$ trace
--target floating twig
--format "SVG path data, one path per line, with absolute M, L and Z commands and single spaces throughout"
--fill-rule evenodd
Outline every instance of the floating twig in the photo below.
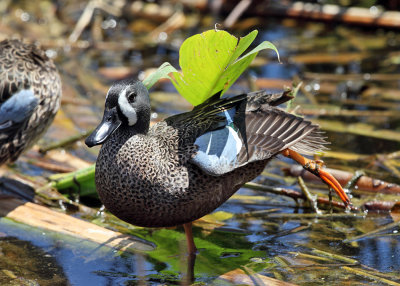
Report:
M 350 110 L 339 108 L 337 106 L 333 109 L 328 109 L 323 106 L 319 106 L 315 108 L 306 108 L 302 105 L 299 112 L 300 114 L 310 116 L 310 115 L 317 116 L 329 116 L 352 117 L 389 117 L 396 118 L 400 117 L 400 113 L 396 110 L 388 110 L 384 111 L 378 110 Z M 328 107 L 330 106 L 325 106 Z
M 278 208 L 272 208 L 274 209 L 260 210 L 250 212 L 242 213 L 237 214 L 236 217 L 240 218 L 255 217 L 263 217 L 274 212 L 280 211 L 282 209 Z
M 350 263 L 356 265 L 360 264 L 359 261 L 356 260 L 342 255 L 331 253 L 329 252 L 316 249 L 313 249 L 311 252 L 315 254 L 331 258 L 332 259 L 340 261 L 347 263 Z
M 319 104 L 316 98 L 313 93 L 307 90 L 306 85 L 303 85 L 303 84 L 299 86 L 299 88 L 302 92 L 307 98 L 311 103 L 312 105 L 317 107 L 317 109 Z M 294 77 L 294 81 L 299 82 L 301 82 L 301 80 L 296 74 Z
M 62 166 L 58 164 L 51 163 L 38 160 L 29 160 L 29 163 L 36 166 L 49 171 L 57 173 L 68 173 L 76 170 L 74 168 L 66 166 Z
M 252 2 L 252 0 L 241 0 L 235 7 L 224 21 L 223 26 L 227 28 L 231 28 L 236 22 L 244 12 L 245 12 Z
M 389 140 L 393 141 L 400 142 L 400 133 L 393 130 L 385 129 L 377 129 L 373 126 L 368 124 L 359 122 L 350 124 L 337 120 L 332 120 L 314 119 L 313 123 L 320 125 L 321 129 L 336 132 L 347 133 L 356 135 L 360 135 L 375 138 Z
M 395 194 L 400 194 L 400 186 L 396 184 L 390 183 L 377 179 L 365 176 L 363 176 L 358 180 L 356 185 L 359 190 L 376 193 Z M 301 176 L 303 179 L 318 182 L 321 180 L 314 175 L 306 171 L 300 166 L 293 165 L 289 168 L 284 168 L 284 170 L 288 175 L 295 176 Z M 352 173 L 340 170 L 333 169 L 327 168 L 327 171 L 333 175 L 339 182 L 340 184 L 344 185 L 353 177 Z
M 381 232 L 386 231 L 395 227 L 396 227 L 400 226 L 400 221 L 396 221 L 385 225 L 374 230 L 354 237 L 343 240 L 345 243 L 356 241 L 363 238 L 374 236 Z
M 314 218 L 323 219 L 342 219 L 347 218 L 352 219 L 356 218 L 363 219 L 367 216 L 363 213 L 358 214 L 354 213 L 320 213 L 322 214 L 315 213 L 266 213 L 262 216 L 265 218 L 272 219 L 270 218 L 279 219 L 316 219 Z M 261 216 L 261 213 L 256 213 L 255 216 Z M 250 213 L 246 213 L 249 217 L 252 212 L 251 212 Z
M 152 42 L 157 42 L 161 33 L 171 34 L 175 30 L 179 29 L 185 24 L 186 20 L 185 14 L 182 11 L 178 11 L 173 14 L 172 14 L 170 18 L 164 22 L 150 33 L 149 36 Z
M 363 205 L 366 210 L 371 211 L 383 211 L 387 212 L 391 211 L 394 206 L 396 203 L 396 201 L 370 201 L 372 202 L 367 202 Z
M 77 141 L 81 140 L 88 136 L 89 134 L 93 132 L 93 130 L 88 130 L 90 131 L 84 131 L 80 133 L 64 139 L 57 142 L 52 143 L 39 148 L 39 152 L 43 154 L 49 151 L 57 148 L 61 148 L 76 142 Z
M 291 254 L 296 257 L 308 258 L 309 259 L 318 260 L 327 262 L 332 263 L 334 262 L 334 260 L 330 258 L 318 256 L 304 253 L 300 252 L 291 252 L 293 251 L 287 253 Z
M 303 76 L 304 76 L 305 79 L 310 79 L 315 80 L 315 79 L 327 81 L 338 81 L 359 80 L 382 81 L 398 81 L 400 77 L 400 74 L 380 74 L 376 73 L 370 74 L 344 74 L 324 73 L 304 72 Z
M 250 182 L 249 182 L 244 185 L 244 187 L 245 187 L 256 190 L 263 191 L 279 195 L 283 195 L 289 197 L 290 197 L 297 201 L 299 199 L 306 200 L 306 196 L 303 194 L 299 192 L 290 189 L 271 187 L 258 184 Z M 328 205 L 332 204 L 332 206 L 343 209 L 347 208 L 346 207 L 343 202 L 334 201 L 330 202 L 328 199 L 319 197 L 317 200 L 318 204 L 327 206 Z M 350 209 L 353 210 L 357 210 L 357 208 L 351 205 Z
M 142 250 L 147 251 L 152 250 L 156 247 L 153 243 L 140 240 L 134 237 L 110 230 L 85 221 L 50 209 L 40 205 L 13 198 L 9 199 L 0 200 L 0 216 L 5 216 L 16 221 L 30 225 L 30 226 L 57 232 L 63 235 L 69 235 L 75 237 L 84 241 L 88 240 L 99 244 L 124 251 L 129 251 Z
M 365 172 L 361 170 L 357 170 L 350 180 L 346 183 L 345 188 L 346 189 L 350 189 L 354 188 L 357 183 L 362 176 L 365 176 Z
M 76 42 L 82 33 L 84 29 L 88 26 L 93 16 L 94 10 L 97 9 L 101 9 L 106 12 L 117 17 L 121 15 L 122 11 L 121 8 L 123 7 L 119 7 L 112 5 L 107 4 L 105 1 L 99 0 L 91 0 L 87 5 L 84 10 L 73 31 L 69 37 L 68 40 L 72 43 Z
M 299 176 L 297 178 L 300 188 L 305 196 L 306 196 L 307 200 L 310 204 L 311 208 L 313 209 L 315 213 L 320 214 L 321 214 L 321 212 L 318 208 L 317 203 L 317 195 L 312 195 L 305 184 L 304 180 Z
M 400 283 L 395 282 L 369 273 L 368 272 L 361 269 L 359 269 L 347 266 L 344 266 L 341 268 L 347 271 L 364 277 L 377 281 L 377 282 L 387 284 L 387 285 L 400 286 Z

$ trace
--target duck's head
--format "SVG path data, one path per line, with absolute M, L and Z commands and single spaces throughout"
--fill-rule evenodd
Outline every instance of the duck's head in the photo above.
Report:
M 88 147 L 92 147 L 96 145 L 103 144 L 112 133 L 119 128 L 126 128 L 127 130 L 131 130 L 137 133 L 146 133 L 149 127 L 150 117 L 150 103 L 148 91 L 141 81 L 129 79 L 115 82 L 108 91 L 105 102 L 105 108 L 103 118 L 101 122 L 97 127 L 87 138 L 85 142 Z

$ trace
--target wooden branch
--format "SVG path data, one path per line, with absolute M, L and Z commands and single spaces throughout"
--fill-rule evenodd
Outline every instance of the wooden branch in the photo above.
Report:
M 324 73 L 304 72 L 303 74 L 303 78 L 309 80 L 333 81 L 346 81 L 350 80 L 381 81 L 398 81 L 400 77 L 400 74 L 385 74 L 381 73 L 365 74 L 342 74 Z
M 390 194 L 400 194 L 400 186 L 396 184 L 385 182 L 381 180 L 365 176 L 362 176 L 357 182 L 356 186 L 361 190 L 370 192 Z M 300 166 L 293 165 L 289 168 L 284 169 L 288 174 L 295 177 L 300 176 L 305 180 L 320 181 L 320 179 L 311 173 L 306 171 Z M 327 168 L 327 171 L 331 173 L 340 183 L 340 184 L 344 185 L 353 177 L 352 173 L 340 170 L 330 169 Z
M 353 24 L 385 27 L 400 28 L 400 13 L 396 11 L 380 11 L 377 9 L 372 9 L 357 7 L 344 8 L 337 5 L 323 5 L 300 2 L 294 2 L 292 5 L 276 7 L 272 5 L 263 11 L 269 14 L 314 20 L 327 21 L 338 21 Z
M 245 189 L 246 188 L 275 194 L 284 196 L 289 197 L 297 201 L 299 199 L 303 199 L 301 200 L 307 201 L 307 199 L 305 195 L 297 191 L 289 189 L 275 187 L 271 187 L 254 183 L 253 182 L 249 182 L 244 185 Z M 322 207 L 323 206 L 332 206 L 341 209 L 346 209 L 345 203 L 341 202 L 332 200 L 331 202 L 328 198 L 320 197 L 318 197 L 316 200 L 318 204 Z M 350 205 L 349 209 L 352 210 L 356 211 L 358 209 L 355 207 Z M 319 182 L 322 180 L 318 178 Z M 310 173 L 308 172 L 306 171 L 306 173 Z
M 288 17 L 312 20 L 332 22 L 332 21 L 343 22 L 349 24 L 362 25 L 378 27 L 400 28 L 400 12 L 396 11 L 383 11 L 378 8 L 346 7 L 342 7 L 338 5 L 333 5 L 327 4 L 323 5 L 303 2 L 299 1 L 255 1 L 246 12 L 247 15 L 254 15 L 263 17 L 272 16 Z M 210 3 L 213 2 L 203 0 L 199 1 L 179 0 L 186 6 L 199 9 L 203 11 L 212 9 Z M 238 1 L 230 1 L 224 0 L 221 8 L 224 13 L 230 13 Z
M 73 217 L 60 212 L 54 211 L 46 207 L 14 198 L 0 199 L 0 216 L 5 216 L 16 221 L 36 227 L 68 235 L 93 242 L 123 251 L 147 251 L 156 248 L 150 242 L 138 241 L 134 237 L 110 230 L 82 220 Z
M 286 282 L 280 280 L 256 273 L 245 266 L 246 273 L 243 269 L 236 269 L 226 273 L 218 277 L 217 280 L 218 281 L 224 282 L 230 285 L 239 285 L 237 284 L 246 285 L 259 285 L 282 286 L 296 286 L 292 283 Z
M 225 20 L 223 24 L 223 26 L 227 28 L 231 28 L 245 11 L 246 11 L 252 2 L 252 0 L 241 0 L 232 11 Z
M 74 143 L 85 138 L 95 130 L 93 129 L 90 130 L 81 132 L 72 136 L 59 140 L 61 141 L 54 142 L 50 144 L 43 146 L 42 146 L 39 148 L 39 152 L 43 154 L 49 151 L 54 149 L 61 148 Z

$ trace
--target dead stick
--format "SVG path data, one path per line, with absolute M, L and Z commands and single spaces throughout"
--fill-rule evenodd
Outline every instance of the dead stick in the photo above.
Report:
M 303 75 L 304 79 L 315 80 L 336 81 L 358 80 L 381 81 L 398 81 L 398 80 L 400 76 L 399 74 L 368 74 L 369 75 L 361 74 L 343 74 L 323 73 L 305 72 Z
M 324 109 L 320 107 L 314 109 L 312 108 L 301 108 L 299 112 L 300 114 L 310 116 L 308 115 L 329 116 L 354 117 L 359 117 L 363 116 L 368 117 L 393 117 L 397 118 L 400 117 L 400 113 L 399 112 L 394 110 L 380 111 L 374 110 L 375 111 L 369 110 L 357 110 L 335 109 Z
M 249 182 L 243 186 L 251 189 L 263 191 L 279 195 L 282 195 L 293 198 L 295 200 L 301 199 L 303 200 L 307 200 L 306 196 L 303 194 L 299 192 L 290 189 L 271 187 Z M 325 198 L 318 197 L 317 200 L 318 204 L 327 206 L 331 205 L 338 208 L 345 209 L 346 207 L 343 202 L 333 201 L 329 201 L 329 199 Z M 357 210 L 357 208 L 353 206 L 349 206 L 351 210 Z
M 73 31 L 69 37 L 69 42 L 76 42 L 82 33 L 84 29 L 88 26 L 92 18 L 95 9 L 98 5 L 98 1 L 93 0 L 89 2 L 84 10 L 84 11 L 77 23 Z
M 393 11 L 372 13 L 368 8 L 359 8 L 355 9 L 354 7 L 344 8 L 337 5 L 323 5 L 300 2 L 298 2 L 285 6 L 270 5 L 264 9 L 260 9 L 253 11 L 257 14 L 282 16 L 307 19 L 309 20 L 330 21 L 338 21 L 353 24 L 374 26 L 381 27 L 386 27 L 399 28 L 400 24 L 399 17 L 400 13 Z
M 90 131 L 85 131 L 80 133 L 64 139 L 60 141 L 41 147 L 40 146 L 39 152 L 43 154 L 49 151 L 57 148 L 64 147 L 82 139 L 86 137 L 91 133 L 94 131 L 92 130 L 88 130 Z
M 62 166 L 60 165 L 47 162 L 35 160 L 30 160 L 29 163 L 46 170 L 58 173 L 68 173 L 76 170 L 77 169 L 73 168 L 66 166 Z
M 400 194 L 400 186 L 396 184 L 390 183 L 377 179 L 365 176 L 362 176 L 358 181 L 356 185 L 359 188 L 357 189 L 369 192 L 391 194 Z M 296 166 L 294 165 L 289 168 L 285 168 L 284 171 L 288 174 L 295 177 L 301 176 L 303 179 L 308 180 L 319 182 L 320 180 L 319 178 L 309 172 L 307 172 L 300 166 Z M 332 169 L 325 169 L 334 176 L 340 183 L 340 184 L 344 185 L 353 177 L 352 173 L 340 170 Z
M 244 12 L 245 12 L 252 2 L 252 0 L 241 0 L 235 7 L 225 20 L 224 23 L 224 27 L 228 28 L 232 27 Z
M 373 201 L 369 202 L 366 202 L 363 207 L 369 211 L 383 211 L 387 212 L 391 211 L 396 203 L 396 201 Z

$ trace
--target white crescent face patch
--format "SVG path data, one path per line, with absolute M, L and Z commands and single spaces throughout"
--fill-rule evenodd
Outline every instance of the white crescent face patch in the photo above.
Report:
M 119 95 L 118 100 L 118 104 L 122 112 L 128 120 L 128 122 L 129 126 L 133 126 L 137 121 L 137 114 L 135 110 L 130 104 L 128 101 L 126 94 L 126 92 L 128 88 L 125 88 Z

